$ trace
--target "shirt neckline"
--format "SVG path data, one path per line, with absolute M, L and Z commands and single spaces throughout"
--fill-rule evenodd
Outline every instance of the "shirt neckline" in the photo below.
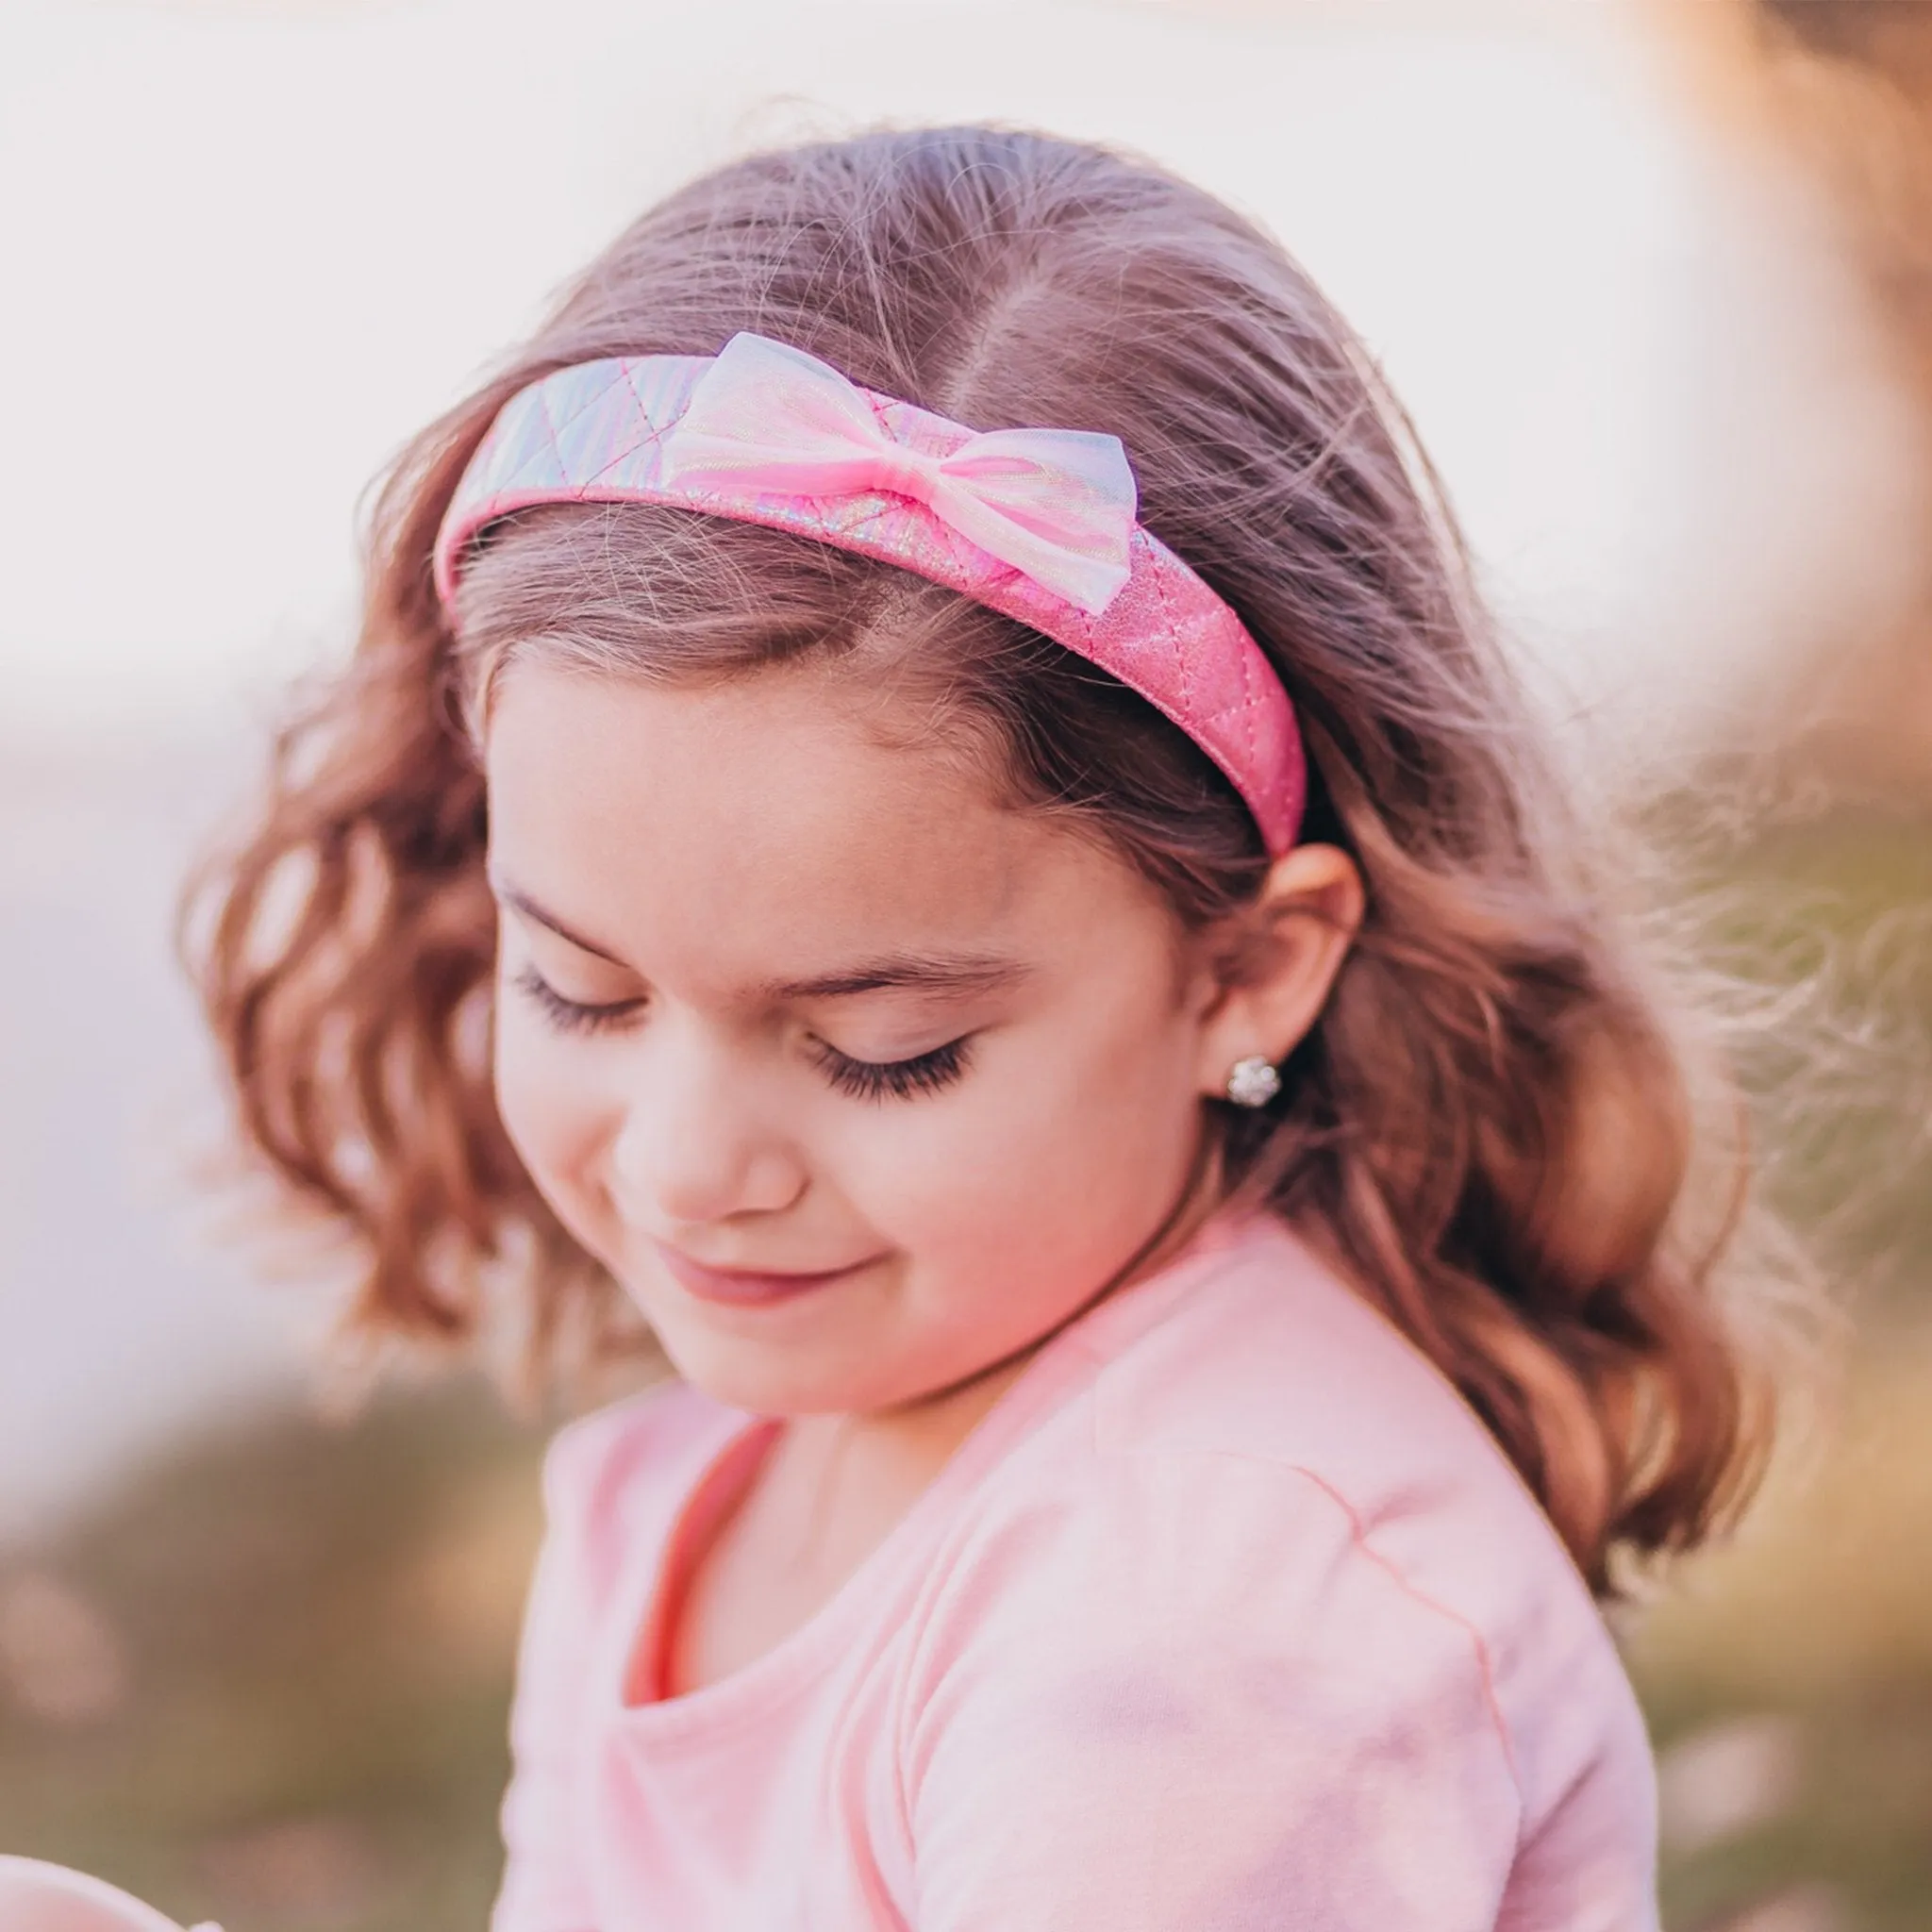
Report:
M 1150 1275 L 1114 1291 L 1051 1338 L 969 1431 L 924 1491 L 830 1596 L 774 1646 L 729 1674 L 674 1697 L 627 1702 L 629 1688 L 648 1660 L 650 1681 L 661 1681 L 665 1613 L 677 1551 L 741 1457 L 761 1455 L 782 1426 L 781 1419 L 721 1407 L 720 1430 L 678 1498 L 664 1529 L 650 1541 L 622 1598 L 627 1607 L 607 1690 L 627 1733 L 668 1740 L 699 1732 L 708 1735 L 766 1715 L 771 1706 L 820 1675 L 820 1667 L 844 1641 L 873 1597 L 873 1586 L 1019 1441 L 1141 1332 L 1158 1322 L 1176 1297 L 1263 1230 L 1287 1232 L 1266 1214 L 1222 1213 L 1210 1218 L 1181 1250 Z

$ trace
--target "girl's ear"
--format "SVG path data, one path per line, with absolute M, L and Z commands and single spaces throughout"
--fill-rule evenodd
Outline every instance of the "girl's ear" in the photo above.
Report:
M 1312 844 L 1295 848 L 1274 863 L 1258 895 L 1216 939 L 1213 993 L 1203 1014 L 1199 1078 L 1202 1092 L 1225 1098 L 1229 1070 L 1240 1060 L 1257 1057 L 1278 1066 L 1314 1024 L 1363 919 L 1366 891 L 1353 858 L 1335 845 Z

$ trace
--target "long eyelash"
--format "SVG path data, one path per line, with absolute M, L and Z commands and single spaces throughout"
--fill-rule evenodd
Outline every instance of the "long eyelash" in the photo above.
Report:
M 816 1054 L 822 1068 L 836 1090 L 852 1097 L 873 1101 L 936 1093 L 954 1083 L 964 1071 L 970 1039 L 965 1037 L 913 1058 L 891 1062 L 873 1062 L 853 1058 L 820 1041 Z
M 851 1058 L 821 1041 L 815 1050 L 819 1063 L 836 1090 L 850 1096 L 872 1101 L 935 1093 L 953 1084 L 964 1072 L 970 1038 L 964 1037 L 921 1055 L 893 1062 L 872 1062 Z M 573 1001 L 558 993 L 533 967 L 525 966 L 512 976 L 512 988 L 533 1001 L 551 1024 L 565 1033 L 593 1033 L 619 1028 L 635 1018 L 644 1003 L 639 999 L 599 1006 Z
M 643 1004 L 640 999 L 603 1005 L 591 1005 L 569 1000 L 549 985 L 533 967 L 525 966 L 513 975 L 511 983 L 516 991 L 532 1000 L 552 1024 L 566 1033 L 591 1033 L 613 1029 L 634 1018 Z

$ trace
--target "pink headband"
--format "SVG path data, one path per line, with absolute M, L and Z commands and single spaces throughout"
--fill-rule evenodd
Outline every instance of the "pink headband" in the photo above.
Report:
M 664 504 L 790 531 L 909 570 L 1026 625 L 1112 674 L 1186 731 L 1228 776 L 1251 809 L 1272 857 L 1293 846 L 1305 800 L 1305 758 L 1291 706 L 1275 672 L 1232 609 L 1136 520 L 1136 485 L 1120 439 L 1090 432 L 1024 428 L 977 434 L 945 418 L 858 388 L 817 358 L 754 334 L 736 335 L 717 358 L 657 356 L 604 359 L 560 369 L 514 394 L 499 413 L 457 490 L 435 543 L 436 589 L 449 609 L 463 549 L 488 524 L 524 508 L 566 501 Z

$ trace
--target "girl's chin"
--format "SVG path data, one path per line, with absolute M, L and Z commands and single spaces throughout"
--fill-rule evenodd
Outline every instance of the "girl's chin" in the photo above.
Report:
M 645 1292 L 631 1292 L 675 1374 L 689 1385 L 724 1406 L 770 1416 L 862 1412 L 903 1401 L 881 1356 L 877 1317 L 850 1324 L 804 1321 L 801 1309 L 705 1306 L 654 1282 Z

